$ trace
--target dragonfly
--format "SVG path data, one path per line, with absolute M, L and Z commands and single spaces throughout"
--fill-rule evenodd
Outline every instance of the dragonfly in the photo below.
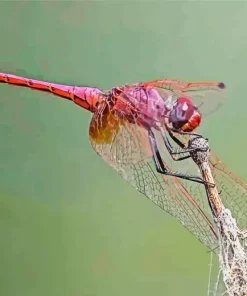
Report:
M 116 170 L 119 175 L 160 208 L 176 218 L 186 229 L 196 236 L 198 240 L 212 250 L 217 247 L 217 235 L 205 192 L 204 182 L 200 176 L 196 167 L 190 159 L 192 150 L 188 146 L 188 136 L 195 134 L 195 129 L 200 126 L 201 122 L 225 103 L 224 91 L 225 87 L 224 83 L 215 81 L 193 82 L 171 79 L 162 79 L 114 87 L 106 91 L 94 87 L 66 85 L 42 81 L 6 73 L 0 73 L 0 83 L 25 87 L 35 90 L 44 91 L 68 100 L 91 112 L 92 116 L 89 128 L 89 137 L 93 148 L 100 157 L 109 165 Z M 209 159 L 209 163 L 223 202 L 230 209 L 237 219 L 240 228 L 247 229 L 247 185 L 217 157 L 211 149 Z M 182 169 L 186 168 L 187 172 L 181 172 L 181 163 Z

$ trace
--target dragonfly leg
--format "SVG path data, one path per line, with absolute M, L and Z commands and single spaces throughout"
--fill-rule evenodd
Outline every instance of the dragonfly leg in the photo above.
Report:
M 205 184 L 205 181 L 200 177 L 196 176 L 192 176 L 184 174 L 176 173 L 169 171 L 167 167 L 165 165 L 163 161 L 157 146 L 156 140 L 154 134 L 151 129 L 148 130 L 149 140 L 153 156 L 153 159 L 157 172 L 165 175 L 177 177 L 183 179 L 188 180 L 199 183 L 204 184 Z
M 179 134 L 184 135 L 191 136 L 195 136 L 201 138 L 202 138 L 204 137 L 203 136 L 197 133 L 191 132 L 186 132 L 179 130 L 178 130 L 174 128 L 170 127 L 166 129 L 168 130 L 170 136 L 171 136 L 172 139 L 173 137 L 177 140 L 174 140 L 179 146 L 178 142 L 182 143 L 183 146 L 184 144 L 179 140 L 171 133 L 172 131 Z M 204 138 L 207 141 L 208 141 L 208 138 Z M 183 148 L 182 146 L 181 148 Z
M 185 149 L 186 147 L 186 145 L 172 133 L 172 132 L 168 127 L 167 132 L 168 130 L 169 135 L 173 140 L 180 148 Z M 175 159 L 174 159 L 175 161 L 179 161 L 190 158 L 191 156 L 191 154 L 189 154 L 189 155 Z M 203 137 L 199 134 L 195 134 L 198 136 L 195 136 L 201 138 Z M 202 148 L 200 148 L 200 151 L 204 151 L 204 149 Z M 204 139 L 207 141 L 208 141 L 208 138 Z M 189 152 L 193 152 L 194 151 L 192 150 Z M 190 133 L 186 133 L 189 134 L 190 136 Z M 197 149 L 194 150 L 195 152 Z M 193 135 L 195 135 L 194 133 Z M 206 152 L 206 149 L 205 150 Z
M 181 130 L 179 130 L 169 126 L 169 130 L 179 134 L 186 135 L 190 135 L 202 137 L 200 134 L 192 132 L 185 132 Z M 208 140 L 207 138 L 206 140 Z
M 172 133 L 170 129 L 167 129 L 167 130 L 169 134 L 169 135 L 175 143 L 183 149 L 186 148 L 186 145 L 181 141 Z
M 171 138 L 180 146 L 182 150 L 178 151 L 175 151 L 170 142 L 164 130 L 161 128 L 160 130 L 162 135 L 165 146 L 174 161 L 179 161 L 187 159 L 191 157 L 191 154 L 177 158 L 176 159 L 176 155 L 179 155 L 193 152 L 199 149 L 197 148 L 189 148 L 187 147 L 178 139 L 169 131 L 168 131 Z

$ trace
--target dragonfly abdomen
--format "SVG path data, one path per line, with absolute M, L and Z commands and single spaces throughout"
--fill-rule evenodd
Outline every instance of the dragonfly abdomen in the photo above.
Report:
M 97 88 L 87 87 L 81 87 L 52 83 L 23 77 L 4 73 L 0 73 L 0 83 L 7 83 L 13 85 L 25 87 L 36 90 L 48 92 L 52 94 L 72 101 L 76 104 L 83 108 L 92 112 L 96 110 L 98 104 L 103 100 L 104 96 L 103 92 Z

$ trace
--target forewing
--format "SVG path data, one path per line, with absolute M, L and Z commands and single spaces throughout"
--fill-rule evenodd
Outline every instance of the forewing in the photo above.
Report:
M 151 151 L 149 144 L 147 130 L 140 125 L 136 116 L 126 116 L 120 112 L 112 111 L 108 108 L 103 108 L 93 115 L 90 127 L 90 135 L 91 143 L 95 151 L 112 167 L 127 181 L 139 191 L 145 195 L 156 205 L 176 218 L 203 243 L 213 250 L 217 245 L 215 233 L 212 225 L 198 204 L 197 200 L 204 198 L 204 203 L 206 198 L 200 195 L 204 193 L 203 185 L 197 185 L 193 186 L 193 182 L 182 182 L 175 177 L 167 176 L 157 173 L 153 163 Z M 104 134 L 106 126 L 104 123 L 105 118 L 112 118 L 107 129 L 112 131 L 112 135 L 106 134 L 106 141 L 102 140 L 102 134 Z M 101 135 L 99 142 L 96 135 Z M 193 196 L 190 192 L 194 192 L 197 196 Z M 114 121 L 115 127 L 111 127 Z M 105 128 L 101 131 L 102 125 Z M 97 132 L 94 130 L 97 126 Z M 203 204 L 207 207 L 209 205 Z
M 168 79 L 147 82 L 143 85 L 148 86 L 155 87 L 164 100 L 170 104 L 175 102 L 178 97 L 184 96 L 190 99 L 196 107 L 198 107 L 204 118 L 218 110 L 225 102 L 226 98 L 224 88 L 225 90 L 225 84 L 218 82 L 190 82 Z

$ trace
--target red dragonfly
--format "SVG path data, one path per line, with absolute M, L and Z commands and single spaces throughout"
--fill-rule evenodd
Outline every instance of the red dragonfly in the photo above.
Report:
M 189 159 L 191 150 L 187 148 L 187 135 L 191 135 L 200 124 L 201 120 L 219 108 L 224 102 L 224 84 L 217 82 L 190 82 L 168 79 L 158 80 L 115 87 L 108 91 L 103 91 L 97 88 L 72 86 L 46 82 L 4 73 L 0 73 L 0 82 L 48 92 L 71 101 L 93 114 L 89 129 L 89 135 L 92 146 L 97 153 L 127 181 L 139 191 L 145 195 L 155 204 L 176 218 L 203 243 L 211 249 L 217 247 L 217 235 L 215 231 L 202 180 L 193 162 Z M 247 185 L 220 161 L 218 157 L 211 151 L 209 161 L 222 199 L 226 207 L 230 208 L 238 222 L 240 228 L 247 229 Z M 174 150 L 171 141 L 180 148 Z M 181 173 L 181 168 L 186 168 L 189 172 Z M 178 166 L 182 163 L 182 167 Z

